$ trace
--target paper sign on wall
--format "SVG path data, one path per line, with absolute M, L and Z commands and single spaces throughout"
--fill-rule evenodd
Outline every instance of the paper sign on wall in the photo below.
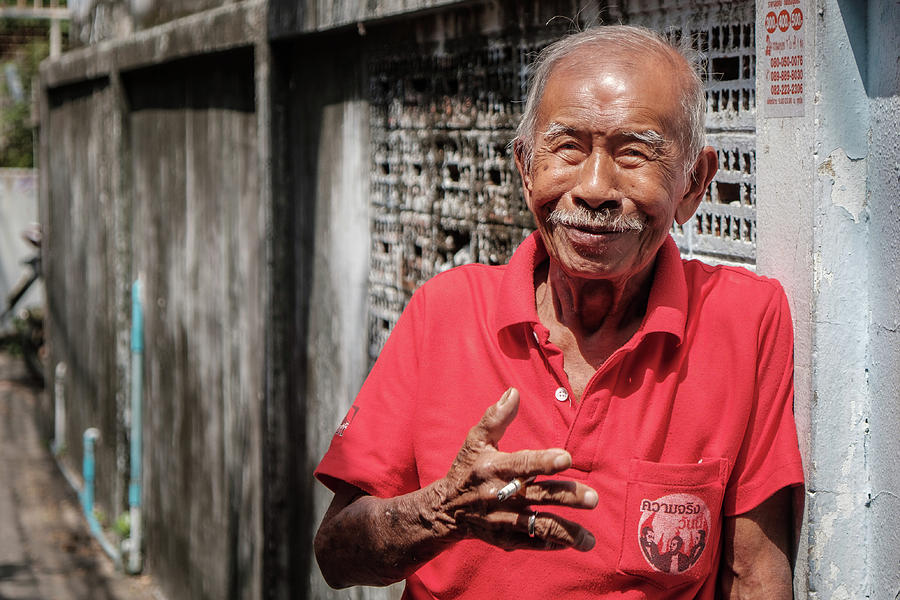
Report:
M 761 86 L 761 101 L 763 115 L 767 117 L 782 117 L 803 116 L 805 112 L 804 96 L 805 80 L 805 72 L 809 65 L 804 65 L 806 16 L 802 0 L 764 0 L 766 9 L 757 12 L 763 20 L 759 28 L 764 32 L 763 61 L 764 79 Z

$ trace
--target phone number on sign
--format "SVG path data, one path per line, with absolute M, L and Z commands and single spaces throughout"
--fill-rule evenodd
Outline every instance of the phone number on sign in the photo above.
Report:
M 795 70 L 774 71 L 770 72 L 770 81 L 795 81 L 803 79 L 803 69 L 793 69 Z
M 803 83 L 795 83 L 793 84 L 776 84 L 771 86 L 771 95 L 801 94 L 803 91 Z
M 792 55 L 790 56 L 772 57 L 770 60 L 770 67 L 773 68 L 784 67 L 799 66 L 803 65 L 803 55 Z

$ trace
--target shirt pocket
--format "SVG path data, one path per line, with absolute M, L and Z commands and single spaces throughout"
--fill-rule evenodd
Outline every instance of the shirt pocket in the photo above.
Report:
M 721 510 L 728 467 L 727 461 L 721 458 L 705 459 L 695 464 L 675 464 L 657 463 L 634 459 L 630 463 L 626 494 L 626 501 L 617 570 L 621 573 L 641 578 L 663 589 L 704 581 L 716 565 L 712 562 L 717 558 L 721 531 Z

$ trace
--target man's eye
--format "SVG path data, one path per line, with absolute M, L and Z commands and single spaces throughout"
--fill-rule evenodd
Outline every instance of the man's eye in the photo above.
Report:
M 626 148 L 621 151 L 620 156 L 628 162 L 635 163 L 650 160 L 650 154 L 645 150 L 637 148 Z

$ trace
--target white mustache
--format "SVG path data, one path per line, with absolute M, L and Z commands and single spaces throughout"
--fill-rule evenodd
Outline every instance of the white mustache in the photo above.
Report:
M 557 225 L 616 232 L 633 231 L 642 231 L 645 226 L 645 218 L 639 215 L 625 215 L 620 212 L 614 213 L 608 209 L 590 210 L 582 206 L 577 206 L 573 209 L 567 210 L 558 208 L 552 211 L 548 217 L 548 222 Z

